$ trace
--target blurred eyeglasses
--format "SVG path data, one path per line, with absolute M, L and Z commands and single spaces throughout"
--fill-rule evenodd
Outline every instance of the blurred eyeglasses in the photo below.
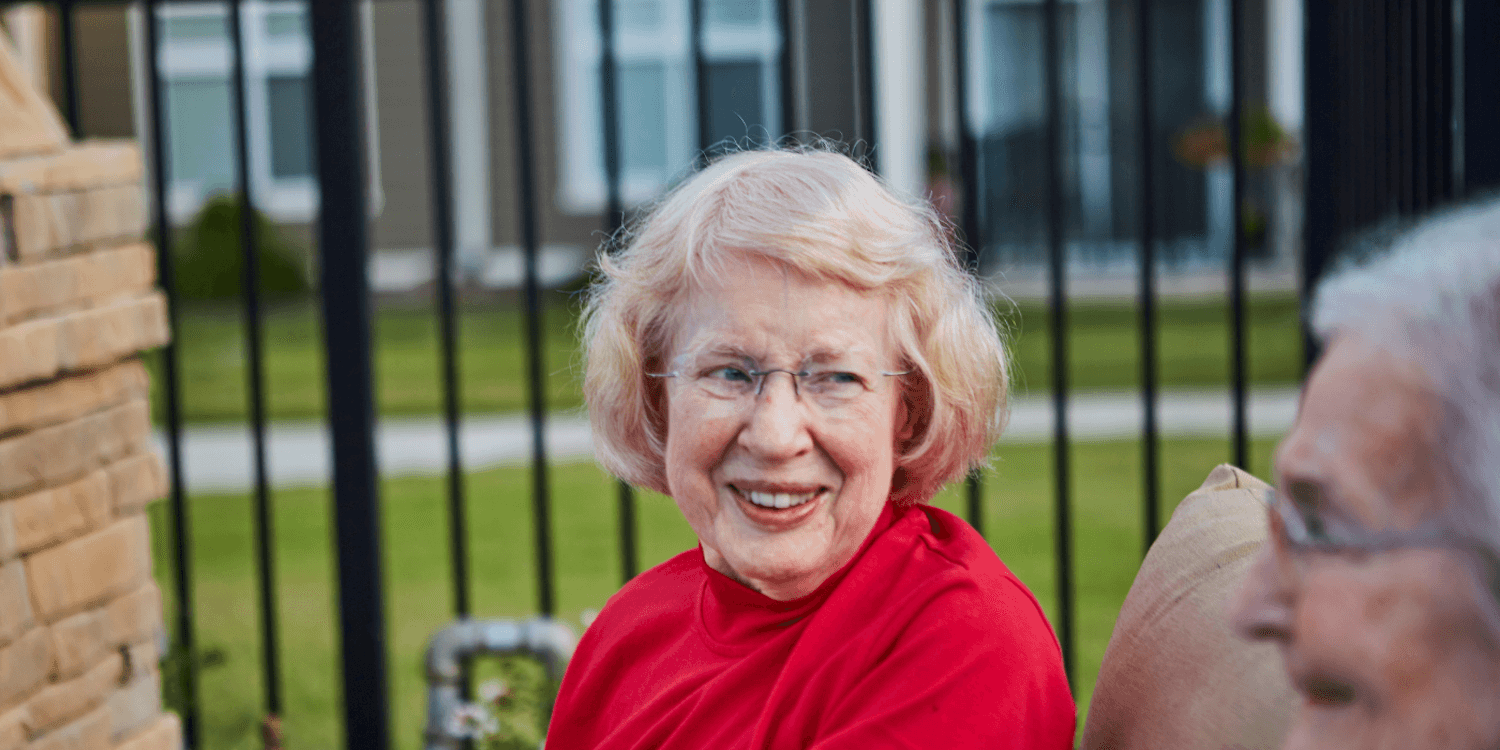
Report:
M 1361 556 L 1406 549 L 1451 549 L 1471 555 L 1485 586 L 1500 602 L 1500 558 L 1489 544 L 1475 538 L 1444 530 L 1435 522 L 1408 530 L 1375 532 L 1307 503 L 1300 503 L 1275 488 L 1268 488 L 1257 493 L 1270 512 L 1277 514 L 1285 543 L 1294 552 L 1314 552 L 1335 555 Z
M 746 361 L 730 361 L 710 357 L 697 359 L 691 365 L 667 372 L 646 374 L 654 378 L 676 378 L 708 397 L 747 405 L 762 393 L 769 376 L 778 373 L 786 374 L 792 378 L 794 393 L 798 398 L 805 399 L 824 410 L 834 410 L 848 406 L 883 388 L 888 378 L 911 374 L 911 370 L 900 371 L 868 370 L 843 365 L 813 366 L 798 370 L 775 368 L 758 369 L 754 364 Z

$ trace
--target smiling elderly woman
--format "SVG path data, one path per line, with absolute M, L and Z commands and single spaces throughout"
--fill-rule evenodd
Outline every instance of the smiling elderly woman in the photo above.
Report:
M 672 496 L 701 543 L 635 579 L 614 596 L 585 634 L 563 680 L 547 742 L 550 748 L 1070 748 L 1075 714 L 1055 639 L 1035 599 L 971 527 L 951 514 L 924 505 L 942 485 L 980 464 L 1003 424 L 1005 356 L 995 324 L 929 206 L 900 200 L 852 160 L 828 152 L 753 151 L 724 157 L 669 194 L 603 267 L 586 312 L 587 365 L 585 387 L 599 458 L 615 475 Z

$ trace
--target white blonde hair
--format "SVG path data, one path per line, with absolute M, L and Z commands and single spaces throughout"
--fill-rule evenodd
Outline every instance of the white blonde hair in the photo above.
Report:
M 615 241 L 619 252 L 599 254 L 599 279 L 589 290 L 581 325 L 585 346 L 584 397 L 589 410 L 597 459 L 606 469 L 626 481 L 666 492 L 664 395 L 657 381 L 645 375 L 662 367 L 687 296 L 707 278 L 714 278 L 729 258 L 762 258 L 804 275 L 884 297 L 889 302 L 890 326 L 901 357 L 903 395 L 914 433 L 897 454 L 890 498 L 897 503 L 926 502 L 946 483 L 981 465 L 1005 424 L 1008 364 L 998 325 L 975 280 L 960 267 L 945 224 L 928 202 L 902 199 L 850 158 L 823 148 L 796 150 L 776 149 L 738 152 L 722 157 L 674 189 Z

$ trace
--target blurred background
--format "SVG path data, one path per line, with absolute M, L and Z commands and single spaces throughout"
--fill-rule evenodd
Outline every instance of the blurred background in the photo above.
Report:
M 332 227 L 320 225 L 320 204 L 350 184 L 320 185 L 317 123 L 319 82 L 308 1 L 0 3 L 0 22 L 35 83 L 50 93 L 78 137 L 141 139 L 177 340 L 152 360 L 159 439 L 177 469 L 172 502 L 154 506 L 157 571 L 172 625 L 167 702 L 185 714 L 192 747 L 329 747 L 352 742 L 344 701 L 376 705 L 396 747 L 418 747 L 425 714 L 421 654 L 427 637 L 454 617 L 554 616 L 580 628 L 626 578 L 695 544 L 671 499 L 619 486 L 591 462 L 575 325 L 591 262 L 609 234 L 690 172 L 706 152 L 776 143 L 840 142 L 900 193 L 930 199 L 948 214 L 1008 330 L 1015 361 L 1013 425 L 987 470 L 935 500 L 972 520 L 1040 599 L 1063 637 L 1082 720 L 1113 621 L 1154 530 L 1218 462 L 1234 461 L 1269 479 L 1273 445 L 1294 418 L 1297 388 L 1311 356 L 1300 319 L 1308 290 L 1353 233 L 1500 185 L 1495 106 L 1500 10 L 1468 0 L 984 0 L 380 0 L 352 3 L 357 53 L 336 61 L 358 90 L 350 140 L 362 154 L 368 318 L 330 319 L 324 291 L 361 284 L 321 272 Z M 339 325 L 371 330 L 378 465 L 378 588 L 367 593 L 382 616 L 388 690 L 351 692 L 341 662 L 334 460 L 327 339 Z M 484 666 L 525 682 L 526 666 Z M 280 720 L 280 737 L 262 735 L 267 716 Z

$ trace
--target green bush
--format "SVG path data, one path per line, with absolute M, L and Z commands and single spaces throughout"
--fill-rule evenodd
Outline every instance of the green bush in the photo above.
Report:
M 244 264 L 241 249 L 241 202 L 237 195 L 219 194 L 210 199 L 182 234 L 175 256 L 175 279 L 178 298 L 186 300 L 220 300 L 234 298 L 241 293 Z M 298 249 L 284 239 L 274 224 L 258 211 L 253 213 L 254 230 L 258 251 L 261 294 L 270 299 L 295 297 L 307 293 L 310 287 Z

